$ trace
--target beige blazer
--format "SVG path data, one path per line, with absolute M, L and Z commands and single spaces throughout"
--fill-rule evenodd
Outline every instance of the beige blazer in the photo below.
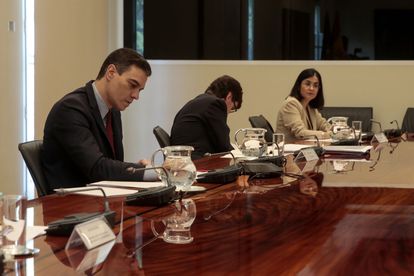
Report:
M 308 128 L 306 111 L 303 107 L 299 100 L 293 97 L 289 96 L 284 102 L 278 113 L 276 124 L 276 132 L 284 133 L 286 142 L 292 142 L 298 139 L 303 139 L 315 135 L 319 138 L 329 138 L 331 126 L 316 108 L 307 107 L 312 125 L 312 129 Z

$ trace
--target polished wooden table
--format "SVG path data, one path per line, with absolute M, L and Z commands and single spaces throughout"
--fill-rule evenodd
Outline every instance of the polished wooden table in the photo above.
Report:
M 160 208 L 129 206 L 124 206 L 122 197 L 110 199 L 111 208 L 117 211 L 118 224 L 114 230 L 117 236 L 117 241 L 103 262 L 84 270 L 85 253 L 78 256 L 67 254 L 64 249 L 68 237 L 41 236 L 35 239 L 34 245 L 42 251 L 33 258 L 16 262 L 15 267 L 23 271 L 34 271 L 36 275 L 72 275 L 80 272 L 99 275 L 320 275 L 414 275 L 414 142 L 402 142 L 385 146 L 380 152 L 372 151 L 369 160 L 361 159 L 348 160 L 332 157 L 312 165 L 288 163 L 287 168 L 290 172 L 303 175 L 299 180 L 285 175 L 281 178 L 249 180 L 241 175 L 237 181 L 225 185 L 203 184 L 209 190 L 187 197 L 193 200 L 197 210 L 195 219 L 191 226 L 192 242 L 187 244 L 173 244 L 156 237 L 151 228 L 151 223 L 159 225 L 162 220 L 177 212 L 177 208 L 171 205 Z M 62 197 L 52 195 L 31 201 L 35 214 L 35 224 L 45 224 L 66 214 L 82 211 L 103 210 L 102 198 L 77 195 Z M 226 165 L 230 160 L 217 158 L 196 161 L 197 168 L 209 169 Z

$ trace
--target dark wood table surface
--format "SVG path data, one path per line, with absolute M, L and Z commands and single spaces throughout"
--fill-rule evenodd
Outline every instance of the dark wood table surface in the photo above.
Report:
M 117 225 L 114 229 L 117 241 L 103 263 L 93 266 L 85 271 L 77 271 L 85 258 L 84 253 L 73 256 L 64 251 L 68 237 L 41 236 L 35 239 L 33 245 L 41 250 L 34 258 L 18 261 L 12 266 L 23 271 L 34 271 L 35 275 L 71 275 L 79 273 L 102 275 L 329 275 L 414 275 L 414 141 L 388 144 L 380 152 L 372 151 L 370 159 L 336 159 L 332 156 L 310 166 L 293 163 L 290 157 L 286 168 L 290 172 L 304 175 L 300 180 L 285 175 L 281 178 L 248 180 L 246 176 L 240 176 L 237 181 L 227 184 L 197 184 L 209 188 L 206 192 L 187 196 L 196 204 L 196 217 L 191 226 L 191 234 L 194 239 L 190 244 L 173 244 L 165 242 L 162 238 L 154 238 L 150 222 L 157 223 L 177 211 L 173 205 L 156 208 L 152 207 L 124 206 L 122 197 L 110 197 L 110 207 L 117 212 Z M 61 197 L 54 195 L 30 201 L 35 213 L 34 225 L 42 225 L 74 212 L 103 210 L 103 199 L 99 197 L 72 195 Z M 224 166 L 230 163 L 228 159 L 210 157 L 196 162 L 197 168 L 208 169 Z

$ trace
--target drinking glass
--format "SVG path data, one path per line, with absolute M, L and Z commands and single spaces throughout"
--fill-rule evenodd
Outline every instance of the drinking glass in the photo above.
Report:
M 32 250 L 26 248 L 26 205 L 27 201 L 26 197 L 19 195 L 3 195 L 3 217 L 2 226 L 3 238 L 2 236 L 3 243 L 1 248 L 7 259 L 7 256 L 23 256 L 31 254 Z
M 355 131 L 355 137 L 356 135 L 355 139 L 357 139 L 361 140 L 362 123 L 362 121 L 352 121 L 352 127 Z
M 274 133 L 273 136 L 273 143 L 275 147 L 275 152 L 277 149 L 278 155 L 278 156 L 282 156 L 284 155 L 284 151 L 285 137 L 283 133 Z

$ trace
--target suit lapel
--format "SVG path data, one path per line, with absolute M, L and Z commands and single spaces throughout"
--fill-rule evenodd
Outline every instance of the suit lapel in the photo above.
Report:
M 97 125 L 99 129 L 102 139 L 106 141 L 106 153 L 110 153 L 110 158 L 115 158 L 109 140 L 107 136 L 106 131 L 99 109 L 94 93 L 93 89 L 92 84 L 93 81 L 91 81 L 86 84 L 86 91 L 88 99 L 92 114 Z M 117 145 L 115 145 L 116 149 Z
M 123 154 L 122 135 L 122 127 L 121 114 L 119 111 L 113 110 L 113 114 L 112 112 L 113 118 L 113 124 L 114 142 L 116 159 L 119 160 L 123 161 Z

